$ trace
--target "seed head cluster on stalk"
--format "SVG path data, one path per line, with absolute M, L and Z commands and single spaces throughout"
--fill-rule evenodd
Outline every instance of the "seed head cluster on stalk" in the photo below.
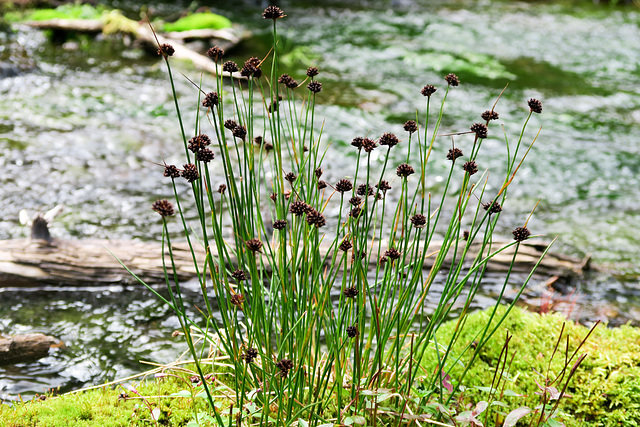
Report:
M 289 425 L 294 418 L 311 425 L 339 424 L 358 416 L 369 419 L 374 425 L 401 414 L 420 413 L 434 403 L 454 408 L 464 383 L 464 373 L 453 378 L 452 369 L 462 355 L 450 353 L 451 342 L 436 342 L 436 332 L 453 314 L 452 307 L 465 307 L 454 314 L 463 318 L 484 276 L 489 258 L 531 237 L 525 222 L 513 225 L 513 242 L 496 247 L 492 237 L 522 157 L 517 157 L 530 116 L 543 110 L 539 100 L 528 100 L 529 116 L 514 147 L 510 142 L 503 185 L 487 197 L 488 185 L 483 168 L 482 143 L 500 132 L 488 132 L 489 123 L 500 116 L 491 108 L 480 115 L 487 123 L 475 123 L 453 138 L 439 136 L 448 93 L 464 83 L 454 74 L 447 74 L 437 87 L 430 83 L 418 90 L 424 97 L 415 98 L 427 107 L 401 125 L 407 133 L 357 136 L 350 142 L 355 160 L 353 171 L 332 171 L 332 181 L 319 179 L 331 166 L 316 108 L 329 84 L 316 80 L 323 72 L 312 65 L 297 79 L 278 72 L 282 45 L 278 40 L 278 26 L 286 22 L 284 11 L 271 5 L 262 14 L 273 30 L 273 47 L 269 55 L 249 58 L 237 76 L 238 64 L 224 59 L 225 51 L 214 46 L 207 53 L 219 69 L 217 77 L 204 79 L 193 95 L 198 114 L 195 128 L 188 133 L 174 89 L 173 95 L 183 138 L 184 166 L 164 165 L 164 176 L 170 181 L 174 203 L 162 200 L 152 206 L 162 219 L 168 304 L 175 310 L 197 368 L 211 414 L 219 425 L 253 425 Z M 190 247 L 202 294 L 198 301 L 186 300 L 175 273 L 167 222 L 176 220 L 183 225 L 183 237 Z M 221 369 L 220 381 L 228 386 L 226 406 L 221 408 L 205 376 L 205 364 L 210 369 Z M 435 162 L 450 168 L 444 190 L 433 194 L 425 177 Z M 490 321 L 474 347 L 466 349 L 472 361 L 497 328 Z M 169 45 L 158 48 L 172 77 Z M 193 206 L 199 216 L 195 224 L 188 219 L 184 206 Z M 224 358 L 224 368 L 201 361 L 203 354 L 216 360 Z M 383 412 L 377 405 L 383 392 L 392 394 Z M 372 152 L 383 159 L 383 168 L 371 166 Z M 426 309 L 426 297 L 439 299 L 436 309 Z M 389 155 L 392 149 L 401 156 L 403 161 L 395 164 Z M 203 316 L 189 316 L 187 308 L 195 306 Z M 448 422 L 452 417 L 442 412 L 433 418 Z M 510 278 L 505 274 L 503 292 Z M 528 279 L 519 284 L 521 293 Z M 423 368 L 435 364 L 436 371 Z

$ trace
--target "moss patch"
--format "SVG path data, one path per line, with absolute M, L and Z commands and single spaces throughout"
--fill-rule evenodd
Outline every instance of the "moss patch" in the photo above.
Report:
M 44 21 L 54 19 L 77 19 L 92 20 L 101 18 L 106 9 L 102 5 L 94 6 L 87 4 L 65 4 L 53 9 L 38 9 L 25 12 L 7 12 L 3 18 L 10 22 L 31 21 Z
M 222 29 L 232 27 L 231 21 L 225 17 L 214 13 L 197 13 L 186 16 L 172 23 L 168 23 L 164 25 L 163 30 L 166 32 L 176 32 L 199 29 Z
M 567 416 L 560 417 L 567 426 L 640 426 L 640 329 L 627 326 L 612 329 L 600 324 L 579 352 L 588 355 L 570 382 L 567 391 L 572 397 L 561 400 L 560 408 Z M 533 408 L 540 404 L 539 388 L 536 383 L 544 384 L 544 377 L 536 373 L 548 374 L 552 379 L 563 368 L 567 336 L 569 336 L 569 356 L 588 333 L 588 328 L 568 321 L 560 315 L 553 314 L 539 315 L 515 308 L 505 320 L 500 329 L 481 350 L 478 357 L 463 382 L 468 388 L 465 396 L 471 403 L 487 398 L 487 394 L 474 387 L 490 387 L 507 332 L 513 336 L 509 345 L 509 354 L 516 353 L 508 373 L 511 380 L 506 382 L 506 387 L 525 397 L 506 397 L 502 399 L 508 406 L 509 410 L 522 406 Z M 454 346 L 453 351 L 459 353 L 468 345 L 478 338 L 477 334 L 488 321 L 490 311 L 482 311 L 469 316 L 462 334 Z M 455 322 L 449 322 L 439 330 L 439 343 L 444 344 L 454 330 Z M 461 357 L 462 364 L 453 367 L 450 375 L 454 379 L 460 375 L 471 354 Z M 564 338 L 550 364 L 550 359 L 564 322 Z M 498 317 L 505 312 L 505 307 L 499 307 Z M 435 369 L 435 364 L 431 363 L 426 369 Z M 560 391 L 564 384 L 554 384 Z

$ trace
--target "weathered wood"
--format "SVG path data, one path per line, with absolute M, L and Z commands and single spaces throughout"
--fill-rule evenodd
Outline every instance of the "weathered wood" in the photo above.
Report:
M 0 287 L 13 287 L 36 286 L 45 284 L 79 286 L 122 284 L 134 284 L 138 282 L 121 266 L 116 257 L 135 274 L 148 283 L 152 284 L 164 282 L 160 243 L 114 240 L 86 240 L 76 241 L 55 239 L 50 242 L 42 240 L 16 239 L 0 241 Z M 537 271 L 538 275 L 544 277 L 557 276 L 563 278 L 579 275 L 589 266 L 582 260 L 553 253 L 549 253 L 542 261 Z M 513 269 L 514 273 L 528 273 L 537 262 L 545 249 L 547 244 L 533 241 L 526 241 L 521 244 Z M 190 250 L 186 245 L 178 244 L 173 246 L 173 254 L 179 280 L 183 281 L 195 277 L 195 270 Z M 513 247 L 490 259 L 487 265 L 488 271 L 498 273 L 507 271 L 513 257 Z M 479 245 L 472 245 L 465 261 L 467 267 L 479 249 Z M 204 249 L 196 247 L 196 257 L 200 266 L 204 261 Z M 430 269 L 436 257 L 434 254 L 426 259 L 424 267 Z M 445 262 L 445 268 L 452 263 L 453 250 L 450 250 Z M 435 243 L 429 249 L 430 254 L 439 250 L 439 244 Z M 495 242 L 492 251 L 500 248 L 505 242 Z M 320 253 L 324 255 L 328 250 L 328 246 L 320 246 Z
M 52 337 L 39 333 L 27 334 L 6 337 L 0 337 L 0 365 L 5 365 L 28 362 L 40 359 L 48 355 L 49 349 L 56 344 L 56 340 Z
M 215 62 L 206 56 L 194 50 L 183 44 L 184 40 L 197 38 L 214 39 L 221 48 L 227 49 L 239 43 L 248 33 L 243 30 L 195 30 L 183 32 L 175 32 L 164 34 L 158 33 L 154 34 L 149 25 L 126 19 L 127 24 L 125 32 L 132 35 L 138 40 L 146 44 L 155 51 L 159 44 L 171 44 L 175 51 L 172 58 L 188 60 L 192 62 L 196 68 L 203 70 L 216 75 L 218 71 Z M 32 21 L 25 23 L 33 28 L 63 31 L 69 31 L 93 33 L 99 33 L 104 31 L 107 24 L 102 20 L 50 19 L 52 20 Z M 237 71 L 232 76 L 237 79 L 247 79 Z

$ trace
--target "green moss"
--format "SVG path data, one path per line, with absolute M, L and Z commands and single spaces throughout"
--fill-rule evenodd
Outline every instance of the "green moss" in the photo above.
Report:
M 53 9 L 38 9 L 25 12 L 7 12 L 3 18 L 10 22 L 29 21 L 42 21 L 54 19 L 100 19 L 106 9 L 102 6 L 93 6 L 89 4 L 65 4 Z
M 206 13 L 197 13 L 186 16 L 172 23 L 165 24 L 163 29 L 167 32 L 177 32 L 198 29 L 220 29 L 232 27 L 231 21 L 225 17 L 214 13 Z
M 573 397 L 561 400 L 560 409 L 567 415 L 563 420 L 567 426 L 640 426 L 640 329 L 624 326 L 612 330 L 601 324 L 593 333 L 579 352 L 588 354 L 570 382 L 567 392 Z M 516 354 L 509 371 L 511 381 L 507 381 L 506 388 L 526 397 L 506 397 L 502 398 L 511 410 L 521 406 L 535 407 L 540 404 L 539 389 L 535 382 L 544 383 L 544 377 L 535 372 L 546 374 L 548 366 L 551 379 L 563 368 L 567 336 L 569 336 L 569 356 L 588 333 L 588 328 L 571 322 L 556 314 L 539 315 L 515 308 L 506 319 L 500 329 L 480 351 L 479 356 L 463 382 L 468 389 L 466 396 L 470 401 L 484 400 L 488 396 L 474 387 L 481 386 L 490 387 L 507 332 L 512 336 L 509 346 L 509 354 Z M 470 343 L 477 339 L 477 333 L 488 322 L 490 311 L 483 311 L 467 316 L 465 329 L 452 350 L 459 353 Z M 454 331 L 455 321 L 444 325 L 439 332 L 439 343 L 444 344 Z M 564 339 L 550 364 L 550 359 L 564 322 Z M 461 374 L 463 366 L 453 366 L 451 377 L 455 379 Z M 469 360 L 471 354 L 464 354 L 461 359 L 464 364 Z M 428 369 L 435 369 L 435 362 L 426 363 Z M 505 307 L 500 307 L 498 315 L 505 312 Z M 560 391 L 564 384 L 554 384 Z

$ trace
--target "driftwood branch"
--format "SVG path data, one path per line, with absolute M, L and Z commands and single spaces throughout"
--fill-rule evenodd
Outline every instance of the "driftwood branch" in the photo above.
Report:
M 6 337 L 0 337 L 0 365 L 4 365 L 29 362 L 42 358 L 48 355 L 49 350 L 51 346 L 56 345 L 56 340 L 52 337 L 39 333 L 27 334 Z
M 52 242 L 24 239 L 0 241 L 0 286 L 8 287 L 35 286 L 46 284 L 80 286 L 122 284 L 136 284 L 136 280 L 128 273 L 110 252 L 120 259 L 131 271 L 150 284 L 163 283 L 165 279 L 162 266 L 161 247 L 159 243 L 115 240 L 91 240 L 71 241 L 54 239 Z M 555 276 L 567 278 L 582 274 L 582 270 L 589 266 L 581 264 L 582 260 L 549 252 L 543 259 L 536 272 L 538 276 L 547 278 Z M 546 244 L 526 241 L 521 244 L 513 270 L 514 273 L 528 273 L 537 262 L 546 248 Z M 172 247 L 178 277 L 181 281 L 190 279 L 196 276 L 192 255 L 187 246 L 178 244 Z M 513 256 L 513 247 L 499 254 L 487 263 L 488 272 L 498 273 L 507 272 Z M 196 247 L 196 260 L 201 267 L 204 262 L 204 250 Z M 479 245 L 472 245 L 466 259 L 471 261 L 479 251 Z M 424 268 L 430 268 L 435 257 L 426 258 Z M 429 252 L 439 251 L 439 244 L 435 243 L 429 247 Z M 318 249 L 322 255 L 327 253 L 328 247 L 322 246 Z M 492 250 L 498 249 L 503 243 L 495 242 Z M 452 261 L 451 254 L 444 263 L 450 265 Z

